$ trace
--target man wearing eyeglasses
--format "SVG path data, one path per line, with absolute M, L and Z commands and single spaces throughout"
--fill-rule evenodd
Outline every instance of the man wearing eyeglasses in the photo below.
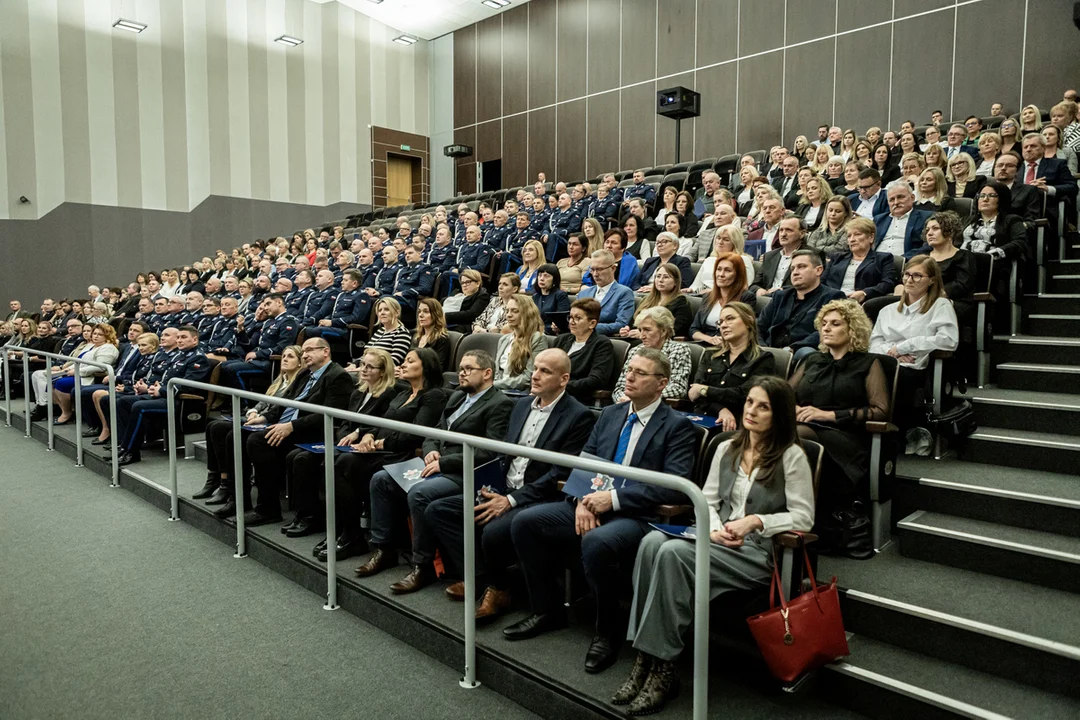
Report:
M 425 523 L 425 511 L 434 500 L 462 493 L 464 457 L 462 444 L 429 439 L 424 440 L 422 452 L 425 465 L 421 473 L 422 480 L 405 493 L 389 473 L 382 469 L 373 475 L 370 483 L 371 513 L 371 544 L 377 548 L 369 559 L 354 571 L 361 577 L 375 575 L 398 564 L 396 539 L 407 531 L 405 505 L 412 525 L 411 570 L 404 578 L 390 586 L 392 593 L 401 594 L 415 592 L 435 581 L 434 557 L 436 549 L 436 538 L 432 528 Z M 495 440 L 504 439 L 514 402 L 493 385 L 495 360 L 483 349 L 465 352 L 459 364 L 459 387 L 449 398 L 437 428 Z M 496 458 L 494 454 L 481 448 L 474 448 L 474 468 Z
M 632 288 L 615 281 L 616 271 L 619 265 L 611 251 L 606 249 L 594 251 L 591 255 L 592 263 L 587 273 L 591 278 L 593 285 L 583 285 L 578 294 L 578 298 L 594 298 L 601 304 L 600 320 L 595 329 L 597 333 L 609 336 L 617 335 L 620 329 L 628 326 L 633 316 L 635 305 L 634 294 Z M 605 242 L 625 243 L 626 239 L 621 230 L 608 232 Z M 635 263 L 632 257 L 624 256 L 626 262 Z
M 968 145 L 964 143 L 968 136 L 968 128 L 962 124 L 956 123 L 951 126 L 946 134 L 946 144 L 945 148 L 946 158 L 950 160 L 961 152 L 968 153 L 977 164 L 980 159 L 978 155 L 977 145 Z M 981 121 L 978 126 L 981 128 Z
M 963 146 L 969 146 L 977 148 L 983 129 L 983 124 L 980 118 L 976 116 L 970 116 L 965 120 L 964 125 L 967 135 L 963 142 Z
M 567 625 L 561 594 L 554 581 L 567 554 L 580 552 L 582 566 L 596 601 L 595 636 L 585 657 L 585 671 L 591 673 L 601 672 L 615 662 L 628 625 L 619 603 L 620 589 L 628 583 L 639 543 L 650 529 L 649 522 L 659 522 L 655 509 L 662 504 L 685 502 L 681 493 L 646 483 L 629 483 L 621 488 L 595 491 L 579 499 L 568 497 L 566 501 L 540 505 L 521 511 L 512 524 L 511 533 L 530 595 L 531 615 L 503 630 L 508 640 L 524 640 Z M 690 478 L 697 436 L 692 423 L 661 400 L 671 374 L 671 363 L 659 349 L 641 348 L 629 362 L 624 393 L 628 401 L 605 408 L 590 434 L 582 452 L 623 465 Z
M 875 216 L 879 215 L 888 211 L 887 197 L 882 191 L 882 185 L 880 173 L 875 168 L 865 168 L 859 172 L 857 183 L 857 192 L 850 195 L 849 198 L 855 214 L 873 220 Z

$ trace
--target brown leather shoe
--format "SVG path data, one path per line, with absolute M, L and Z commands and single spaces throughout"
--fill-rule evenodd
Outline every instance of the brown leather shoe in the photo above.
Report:
M 506 612 L 511 607 L 511 597 L 509 592 L 500 590 L 492 586 L 488 586 L 483 595 L 477 608 L 475 616 L 477 620 L 496 618 Z
M 360 577 L 367 577 L 372 576 L 390 568 L 397 566 L 398 564 L 396 551 L 386 551 L 381 549 L 377 549 L 366 562 L 355 569 L 355 574 Z
M 463 581 L 459 581 L 446 588 L 445 592 L 449 599 L 454 601 L 461 602 L 464 600 L 465 586 Z
M 405 594 L 415 592 L 433 583 L 436 579 L 436 574 L 433 566 L 429 563 L 424 565 L 416 565 L 404 579 L 394 583 L 390 587 L 391 591 L 396 594 Z

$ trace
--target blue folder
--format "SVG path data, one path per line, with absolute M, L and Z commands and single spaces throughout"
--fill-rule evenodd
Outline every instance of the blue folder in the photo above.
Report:
M 695 425 L 708 429 L 712 429 L 719 426 L 718 418 L 710 416 L 691 413 L 687 412 L 679 411 L 681 415 L 685 416 L 688 419 Z
M 650 523 L 651 527 L 656 529 L 671 537 L 690 540 L 695 540 L 697 537 L 697 530 L 696 526 L 670 525 L 666 524 Z
M 574 469 L 569 476 L 563 488 L 563 493 L 580 498 L 597 491 L 604 491 L 617 490 L 635 484 L 635 481 L 620 477 L 578 469 Z M 581 457 L 600 460 L 605 459 L 582 452 Z

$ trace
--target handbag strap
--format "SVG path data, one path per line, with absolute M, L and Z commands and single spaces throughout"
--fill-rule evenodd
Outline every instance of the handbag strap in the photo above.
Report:
M 770 609 L 776 608 L 776 598 L 779 597 L 781 609 L 787 609 L 787 602 L 783 595 L 780 573 L 780 563 L 774 547 L 773 552 L 773 573 L 770 585 Z M 802 547 L 803 560 L 806 568 L 807 576 L 811 581 L 811 591 L 815 598 L 815 603 L 820 601 L 817 583 L 804 540 Z M 797 531 L 789 531 L 799 536 L 805 540 L 804 533 Z

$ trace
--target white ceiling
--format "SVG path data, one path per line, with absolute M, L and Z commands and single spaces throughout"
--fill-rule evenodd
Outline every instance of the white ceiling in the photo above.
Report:
M 529 0 L 511 0 L 511 4 L 499 10 L 483 5 L 480 0 L 386 0 L 378 4 L 365 0 L 311 0 L 318 3 L 339 2 L 394 28 L 427 41 L 498 14 L 503 11 L 525 3 Z

